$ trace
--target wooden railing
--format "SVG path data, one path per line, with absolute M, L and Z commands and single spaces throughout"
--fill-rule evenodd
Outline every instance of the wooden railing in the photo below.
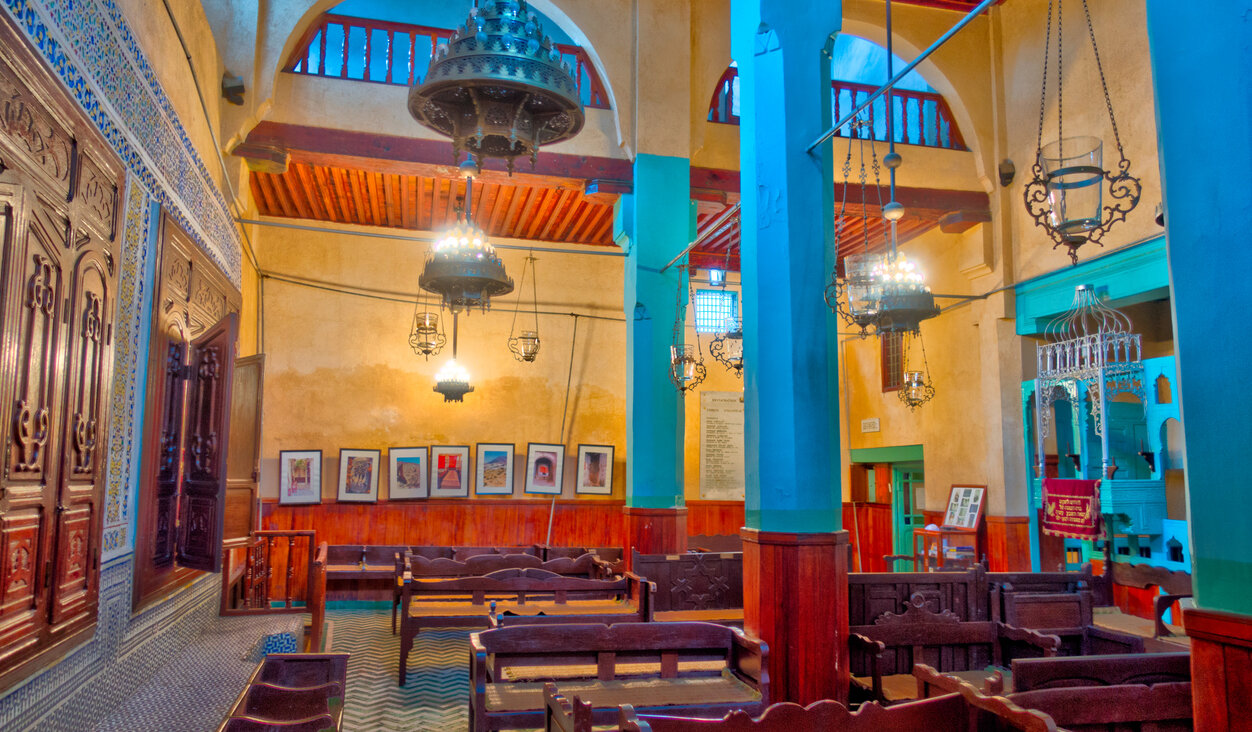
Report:
M 873 139 L 885 142 L 887 138 L 886 129 L 888 95 L 895 115 L 893 134 L 897 143 L 957 150 L 967 149 L 946 100 L 938 93 L 896 89 L 876 100 L 863 114 L 868 124 L 858 127 L 855 136 L 869 139 L 871 130 Z M 708 121 L 726 124 L 740 124 L 740 118 L 734 111 L 736 105 L 738 70 L 734 66 L 726 69 L 716 86 L 709 106 Z M 832 81 L 832 110 L 835 121 L 850 112 L 877 90 L 876 86 L 846 81 Z M 850 124 L 837 131 L 837 135 L 843 137 L 851 136 Z
M 222 593 L 220 615 L 247 615 L 309 612 L 311 616 L 310 651 L 319 652 L 325 615 L 326 559 L 327 543 L 316 544 L 315 531 L 255 531 L 251 536 L 223 541 Z
M 292 73 L 406 86 L 417 84 L 424 78 L 436 49 L 450 40 L 454 31 L 449 29 L 328 14 L 322 15 L 307 31 L 283 69 Z M 571 67 L 584 107 L 609 109 L 608 95 L 585 50 L 576 45 L 556 44 L 562 58 Z

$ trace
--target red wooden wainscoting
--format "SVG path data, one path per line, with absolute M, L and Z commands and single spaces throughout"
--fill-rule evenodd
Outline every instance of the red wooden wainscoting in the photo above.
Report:
M 891 572 L 891 566 L 883 557 L 894 553 L 893 542 L 892 508 L 890 504 L 869 502 L 843 503 L 843 514 L 842 521 L 843 529 L 848 532 L 853 551 L 852 563 L 849 569 L 854 572 Z
M 673 554 L 685 552 L 687 548 L 687 511 L 686 507 L 670 508 L 642 508 L 626 506 L 623 510 L 626 524 L 626 535 L 625 548 L 638 550 L 642 554 Z M 628 567 L 633 564 L 628 553 Z
M 1030 571 L 1031 565 L 1029 530 L 1029 519 L 1025 516 L 986 516 L 986 537 L 985 544 L 988 558 L 989 570 L 995 572 L 1020 571 Z
M 1252 697 L 1252 616 L 1197 608 L 1185 610 L 1183 614 L 1186 631 L 1191 640 L 1191 664 L 1194 724 L 1196 730 L 1224 730 L 1246 732 L 1252 729 L 1252 720 L 1247 707 Z

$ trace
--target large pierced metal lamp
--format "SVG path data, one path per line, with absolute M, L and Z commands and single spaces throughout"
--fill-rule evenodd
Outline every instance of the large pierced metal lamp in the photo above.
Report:
M 1079 248 L 1089 242 L 1102 245 L 1102 238 L 1115 223 L 1125 220 L 1128 213 L 1138 205 L 1142 190 L 1140 181 L 1129 173 L 1130 165 L 1121 142 L 1086 0 L 1081 2 L 1119 159 L 1116 171 L 1107 170 L 1103 164 L 1103 140 L 1093 136 L 1066 136 L 1063 124 L 1063 30 L 1060 0 L 1050 0 L 1045 48 L 1036 157 L 1032 170 L 1033 178 L 1024 189 L 1025 206 L 1035 223 L 1046 231 L 1056 247 L 1065 246 L 1072 262 L 1077 265 Z M 1054 15 L 1056 28 L 1056 61 L 1057 139 L 1047 144 L 1042 141 L 1048 90 L 1049 59 L 1052 52 L 1052 28 Z M 1104 184 L 1108 187 L 1108 205 L 1104 205 Z
M 425 80 L 410 90 L 407 107 L 417 122 L 452 139 L 455 159 L 467 151 L 481 171 L 484 158 L 504 158 L 511 174 L 517 157 L 529 157 L 533 167 L 539 147 L 568 139 L 580 132 L 586 117 L 570 66 L 562 60 L 558 47 L 545 35 L 537 14 L 531 11 L 524 0 L 475 0 L 466 23 L 456 29 L 449 43 L 438 47 Z
M 471 214 L 473 191 L 473 179 L 467 180 L 464 216 L 454 226 L 443 234 L 429 253 L 422 273 L 419 278 L 419 287 L 442 297 L 442 305 L 455 314 L 477 308 L 484 311 L 490 307 L 491 298 L 505 295 L 513 291 L 514 285 L 485 233 L 472 224 Z

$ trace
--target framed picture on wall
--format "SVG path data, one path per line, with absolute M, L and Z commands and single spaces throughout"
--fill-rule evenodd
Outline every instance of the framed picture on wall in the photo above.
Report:
M 321 470 L 322 454 L 320 450 L 304 450 L 302 451 L 280 451 L 279 464 L 279 504 L 321 504 Z
M 562 490 L 564 455 L 565 446 L 560 444 L 529 443 L 525 492 L 538 494 L 559 495 Z
M 476 493 L 480 495 L 511 495 L 513 491 L 514 469 L 514 445 L 506 443 L 478 443 L 476 447 L 477 456 Z
M 389 449 L 390 472 L 389 477 L 389 499 L 395 500 L 428 498 L 428 451 L 426 447 L 394 447 Z
M 429 493 L 431 498 L 446 497 L 468 497 L 469 446 L 437 446 L 431 448 L 431 483 Z
M 580 494 L 607 495 L 612 494 L 612 482 L 614 446 L 580 444 L 578 450 L 576 492 Z
M 337 500 L 343 502 L 376 502 L 378 498 L 378 475 L 381 464 L 381 450 L 341 449 L 339 460 L 339 476 Z

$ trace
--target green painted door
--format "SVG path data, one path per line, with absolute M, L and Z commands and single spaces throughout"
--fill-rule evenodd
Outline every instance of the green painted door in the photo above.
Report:
M 900 555 L 912 555 L 914 551 L 913 529 L 924 525 L 924 515 L 921 509 L 924 498 L 924 474 L 920 464 L 895 464 L 892 469 L 893 481 L 892 501 L 894 553 Z

